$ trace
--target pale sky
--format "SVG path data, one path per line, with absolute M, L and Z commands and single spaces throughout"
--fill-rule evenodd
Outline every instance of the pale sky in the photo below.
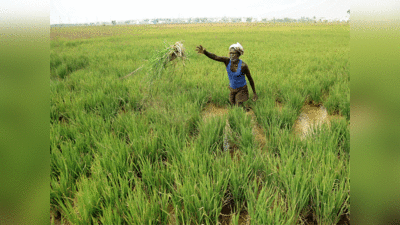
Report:
M 327 19 L 348 19 L 347 9 L 350 9 L 350 0 L 244 0 L 232 0 L 228 1 L 214 0 L 193 1 L 183 0 L 115 0 L 110 1 L 98 0 L 50 0 L 50 24 L 67 23 L 112 22 L 111 20 L 121 21 L 141 19 L 166 18 L 223 17 L 259 17 L 271 19 L 288 17 L 291 18 L 299 18 L 303 16 L 311 18 L 315 16 L 319 18 L 323 17 Z

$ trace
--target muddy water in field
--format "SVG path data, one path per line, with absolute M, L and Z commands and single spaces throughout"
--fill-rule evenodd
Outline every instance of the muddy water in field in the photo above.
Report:
M 238 223 L 240 225 L 246 225 L 250 224 L 250 219 L 248 214 L 247 211 L 241 211 L 239 216 Z M 219 220 L 221 225 L 229 225 L 233 224 L 232 217 L 233 214 L 229 214 L 227 215 L 225 214 L 220 216 L 220 220 Z
M 61 215 L 55 215 L 52 213 L 51 212 L 50 219 L 50 224 L 59 225 L 63 224 L 62 223 L 61 219 Z
M 301 224 L 308 225 L 318 225 L 317 221 L 314 214 L 316 213 L 312 211 L 310 211 L 308 215 L 304 218 L 302 218 L 300 219 L 304 222 Z M 336 225 L 350 225 L 350 215 L 346 214 L 342 214 L 339 221 Z
M 233 224 L 233 220 L 232 222 L 233 217 L 231 217 L 237 213 L 237 210 L 235 210 L 234 202 L 232 200 L 231 202 L 224 205 L 221 211 L 219 218 L 219 223 L 222 225 L 228 225 Z M 245 225 L 250 224 L 250 219 L 248 214 L 247 211 L 243 210 L 241 210 L 239 215 L 238 222 L 239 225 Z
M 294 126 L 294 131 L 302 140 L 309 136 L 316 130 L 320 128 L 322 124 L 328 124 L 329 127 L 330 125 L 330 120 L 337 118 L 341 118 L 337 115 L 328 115 L 326 108 L 322 105 L 318 105 L 308 104 L 304 106 L 303 107 L 301 111 L 302 111 L 299 117 Z

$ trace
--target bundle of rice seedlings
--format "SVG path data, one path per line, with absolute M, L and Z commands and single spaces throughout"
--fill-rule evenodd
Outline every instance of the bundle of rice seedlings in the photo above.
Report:
M 153 55 L 149 61 L 150 66 L 149 67 L 149 74 L 153 75 L 153 78 L 159 78 L 168 64 L 170 62 L 178 58 L 182 59 L 183 66 L 184 64 L 185 66 L 184 62 L 187 58 L 185 53 L 185 49 L 182 43 L 182 42 L 179 41 L 174 44 L 169 46 L 166 44 L 164 48 L 160 50 L 153 54 Z
M 172 61 L 178 57 L 179 57 L 183 60 L 183 64 L 186 58 L 185 49 L 182 43 L 178 41 L 173 45 L 172 45 L 167 49 L 169 49 L 168 54 L 168 61 Z

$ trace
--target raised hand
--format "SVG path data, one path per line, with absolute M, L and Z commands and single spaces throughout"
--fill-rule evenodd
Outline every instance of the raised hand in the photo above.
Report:
M 202 45 L 200 45 L 196 47 L 196 51 L 201 54 L 204 54 L 204 50 L 205 50 Z

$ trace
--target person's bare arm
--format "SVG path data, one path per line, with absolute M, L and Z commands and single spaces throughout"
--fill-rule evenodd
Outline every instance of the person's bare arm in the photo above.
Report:
M 198 45 L 196 50 L 198 51 L 198 53 L 206 55 L 207 57 L 216 61 L 223 62 L 227 65 L 229 62 L 229 58 L 227 57 L 216 56 L 215 54 L 209 52 L 204 48 L 200 45 L 199 47 Z
M 255 88 L 255 86 L 254 82 L 250 73 L 250 71 L 246 63 L 243 67 L 243 73 L 246 75 L 249 82 L 253 91 L 254 96 L 253 97 L 253 101 L 256 101 L 258 98 Z

